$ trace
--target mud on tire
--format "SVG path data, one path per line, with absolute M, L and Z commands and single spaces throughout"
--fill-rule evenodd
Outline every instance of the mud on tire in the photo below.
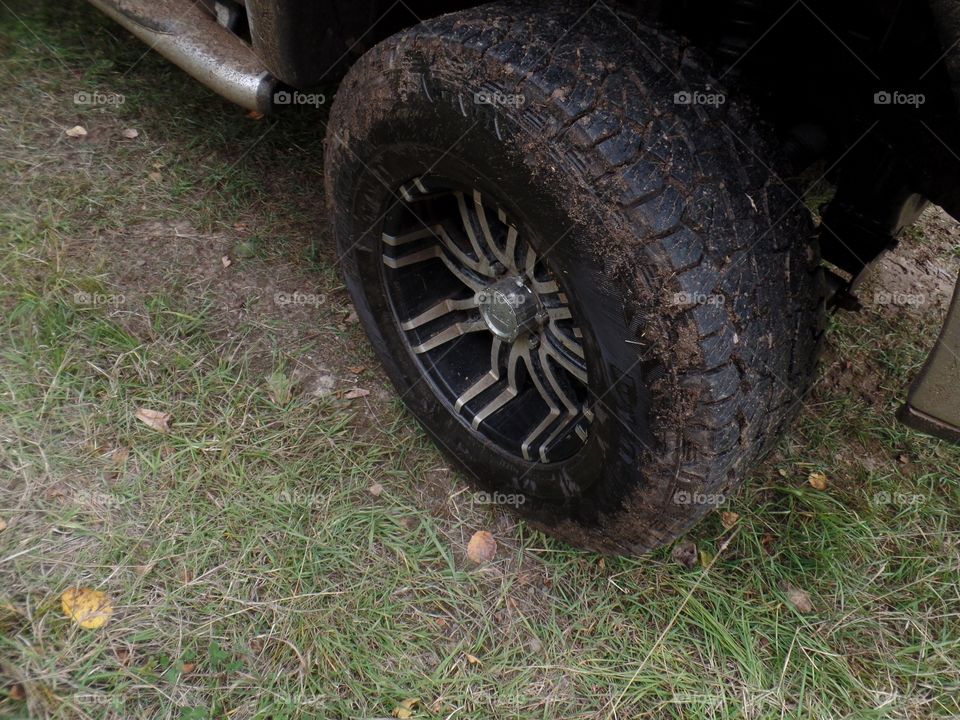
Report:
M 749 106 L 721 88 L 704 56 L 671 34 L 599 5 L 572 4 L 536 9 L 517 3 L 497 3 L 431 20 L 387 40 L 362 57 L 343 81 L 329 120 L 326 156 L 327 200 L 348 286 L 372 343 L 402 398 L 453 462 L 481 488 L 525 496 L 519 509 L 536 527 L 579 546 L 615 553 L 640 553 L 668 542 L 695 524 L 720 496 L 730 495 L 795 414 L 812 377 L 823 331 L 823 284 L 808 212 L 771 169 L 778 167 L 775 149 Z M 531 461 L 504 451 L 447 408 L 397 322 L 382 268 L 384 222 L 406 199 L 403 188 L 425 177 L 440 177 L 489 199 L 516 225 L 559 283 L 582 329 L 592 417 L 586 441 L 573 455 L 556 462 Z

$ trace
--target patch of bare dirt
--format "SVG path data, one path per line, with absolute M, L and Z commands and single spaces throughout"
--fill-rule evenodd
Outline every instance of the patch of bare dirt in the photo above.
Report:
M 915 228 L 907 232 L 895 250 L 885 254 L 867 270 L 855 292 L 864 306 L 854 316 L 844 316 L 869 339 L 866 349 L 852 352 L 838 345 L 835 338 L 829 343 L 821 364 L 823 374 L 814 390 L 814 401 L 852 397 L 882 413 L 891 413 L 891 402 L 904 400 L 912 377 L 892 378 L 890 368 L 884 365 L 884 356 L 888 355 L 894 362 L 903 358 L 903 337 L 911 337 L 914 348 L 925 352 L 933 346 L 949 307 L 960 268 L 960 224 L 938 207 L 931 207 L 925 212 Z M 879 455 L 869 446 L 848 449 L 851 456 L 837 460 L 870 473 L 904 461 Z M 884 326 L 898 331 L 883 332 Z
M 348 340 L 352 306 L 343 288 L 325 286 L 320 276 L 287 260 L 240 257 L 238 250 L 246 239 L 239 233 L 203 233 L 184 221 L 152 221 L 101 234 L 94 242 L 77 240 L 68 242 L 67 255 L 83 271 L 100 276 L 110 288 L 111 295 L 123 298 L 114 317 L 136 336 L 148 340 L 152 332 L 144 304 L 152 296 L 170 296 L 187 307 L 202 311 L 209 323 L 208 332 L 226 347 L 240 344 L 255 373 L 264 375 L 274 369 L 278 352 L 288 358 L 294 380 L 306 395 L 321 396 L 352 387 L 358 376 Z M 314 349 L 302 353 L 305 345 Z

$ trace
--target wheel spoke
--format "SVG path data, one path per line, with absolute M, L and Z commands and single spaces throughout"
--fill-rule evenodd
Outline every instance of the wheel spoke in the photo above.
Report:
M 477 267 L 473 267 L 478 271 L 493 278 L 494 274 L 486 255 L 480 247 L 464 194 L 461 192 L 456 194 L 457 201 L 463 227 L 477 258 Z
M 460 395 L 455 404 L 455 411 L 460 412 L 465 405 L 491 387 L 499 381 L 501 377 L 499 366 L 499 358 L 503 342 L 498 338 L 494 336 L 491 351 L 491 369 L 483 375 L 469 388 Z
M 585 356 L 582 344 L 572 339 L 557 326 L 555 322 L 551 321 L 547 326 L 548 334 L 551 340 L 556 340 L 567 350 L 578 357 L 582 361 Z
M 534 385 L 541 397 L 548 407 L 548 412 L 544 418 L 531 432 L 524 440 L 521 445 L 521 450 L 525 459 L 532 460 L 530 449 L 534 441 L 558 419 L 562 412 L 544 386 L 534 362 L 528 351 L 525 351 L 524 360 Z M 544 449 L 541 444 L 538 455 L 543 455 Z
M 426 226 L 400 236 L 394 236 L 384 233 L 383 240 L 386 244 L 392 247 L 399 247 L 428 238 L 433 238 L 439 240 L 443 247 L 458 261 L 475 272 L 488 276 L 492 273 L 489 264 L 482 253 L 478 253 L 479 261 L 472 258 L 461 250 L 449 235 L 445 227 L 440 223 L 430 226 Z
M 586 370 L 575 363 L 551 343 L 543 344 L 544 352 L 565 370 L 576 378 L 585 385 L 587 384 L 587 375 Z
M 451 341 L 470 333 L 487 330 L 487 325 L 481 320 L 454 323 L 413 348 L 414 353 L 419 354 L 425 353 Z
M 507 361 L 507 387 L 476 414 L 471 423 L 473 428 L 477 429 L 485 420 L 505 406 L 511 400 L 516 397 L 518 393 L 516 373 L 517 367 L 520 357 L 519 343 L 513 343 Z
M 489 226 L 485 208 L 482 203 L 482 197 L 478 191 L 474 191 L 473 197 L 476 214 L 487 246 L 501 264 L 509 270 L 515 270 L 515 260 L 512 256 L 515 247 L 517 232 L 515 228 L 509 226 L 506 248 L 501 248 L 497 243 Z
M 436 304 L 427 310 L 411 319 L 401 324 L 402 330 L 411 330 L 442 317 L 452 312 L 472 309 L 477 306 L 476 300 L 473 298 L 459 300 L 447 299 Z
M 397 257 L 393 257 L 383 254 L 383 263 L 392 269 L 399 269 L 432 259 L 438 259 L 442 261 L 449 271 L 453 274 L 465 285 L 476 293 L 484 289 L 485 283 L 473 278 L 456 265 L 444 250 L 438 245 L 433 245 L 421 250 Z

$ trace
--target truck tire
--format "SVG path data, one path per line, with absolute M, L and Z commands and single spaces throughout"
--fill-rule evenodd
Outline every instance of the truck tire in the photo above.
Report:
M 748 105 L 720 91 L 704 56 L 667 31 L 650 27 L 601 5 L 562 4 L 545 9 L 506 1 L 430 20 L 387 39 L 360 59 L 341 83 L 330 117 L 325 150 L 326 196 L 346 283 L 375 350 L 402 399 L 453 463 L 494 501 L 509 503 L 535 526 L 576 546 L 617 554 L 640 554 L 678 537 L 731 494 L 795 415 L 812 378 L 824 328 L 823 278 L 809 212 L 770 168 L 779 166 L 774 146 Z

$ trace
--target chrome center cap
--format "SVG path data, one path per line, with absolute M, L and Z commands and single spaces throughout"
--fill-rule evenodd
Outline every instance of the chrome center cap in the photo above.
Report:
M 477 302 L 483 319 L 490 331 L 496 336 L 511 343 L 524 333 L 536 328 L 538 324 L 539 303 L 533 291 L 529 289 L 520 277 L 508 277 L 487 287 L 477 294 Z

